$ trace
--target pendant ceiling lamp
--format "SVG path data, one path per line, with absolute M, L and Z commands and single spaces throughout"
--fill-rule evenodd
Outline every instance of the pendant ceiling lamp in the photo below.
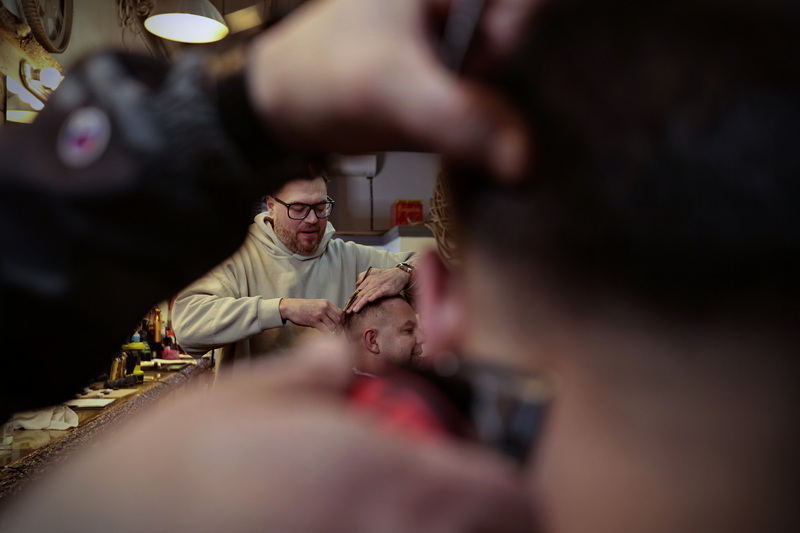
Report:
M 144 22 L 145 28 L 152 33 L 165 39 L 189 43 L 205 43 L 217 41 L 226 36 L 229 30 L 220 13 L 209 0 L 159 0 L 155 8 Z

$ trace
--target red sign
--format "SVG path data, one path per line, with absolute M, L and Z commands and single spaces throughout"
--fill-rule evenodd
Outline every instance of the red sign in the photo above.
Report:
M 424 218 L 423 211 L 423 200 L 418 200 L 397 199 L 393 202 L 391 210 L 391 228 L 400 225 L 409 225 L 422 222 Z

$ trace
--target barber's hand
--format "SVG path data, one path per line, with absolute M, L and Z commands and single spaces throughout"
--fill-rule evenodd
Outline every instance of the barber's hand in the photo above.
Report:
M 369 275 L 365 278 L 362 272 L 357 279 L 357 288 L 354 299 L 346 313 L 357 313 L 368 303 L 384 297 L 396 295 L 409 285 L 411 274 L 404 271 L 399 268 L 379 269 L 373 268 L 369 270 Z
M 447 0 L 328 0 L 304 4 L 286 19 L 254 40 L 248 55 L 247 78 L 252 104 L 279 139 L 296 148 L 310 150 L 357 152 L 405 147 L 435 152 L 486 168 L 501 178 L 517 179 L 527 166 L 529 139 L 522 121 L 504 100 L 486 86 L 448 71 L 439 58 L 440 35 L 431 34 L 431 28 L 444 22 Z M 482 55 L 505 51 L 520 31 L 520 23 L 538 2 L 515 0 L 488 0 L 479 43 L 484 43 Z
M 209 392 L 199 389 L 174 396 L 106 435 L 91 448 L 85 448 L 25 491 L 22 498 L 6 508 L 4 532 L 82 531 L 87 532 L 192 531 L 197 533 L 252 531 L 323 533 L 368 533 L 383 532 L 454 533 L 485 531 L 503 533 L 532 531 L 531 517 L 519 471 L 498 455 L 470 445 L 445 441 L 423 441 L 377 428 L 364 414 L 347 407 L 344 391 L 353 376 L 347 350 L 333 338 L 304 345 L 289 357 L 257 362 L 248 372 L 217 382 Z
M 280 314 L 282 318 L 300 326 L 312 327 L 322 332 L 328 332 L 335 333 L 340 325 L 343 311 L 327 300 L 323 299 L 300 299 L 282 298 L 279 305 Z

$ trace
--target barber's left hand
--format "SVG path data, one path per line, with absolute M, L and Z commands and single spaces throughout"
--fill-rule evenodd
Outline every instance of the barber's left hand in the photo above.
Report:
M 357 313 L 368 303 L 384 297 L 393 296 L 401 292 L 405 287 L 409 285 L 411 274 L 399 268 L 379 269 L 373 268 L 369 271 L 369 275 L 365 278 L 363 273 L 360 274 L 356 284 L 358 287 L 355 298 L 346 313 Z

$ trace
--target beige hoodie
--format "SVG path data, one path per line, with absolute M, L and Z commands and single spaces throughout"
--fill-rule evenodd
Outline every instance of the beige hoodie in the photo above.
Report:
M 187 353 L 198 356 L 217 348 L 217 363 L 221 373 L 246 370 L 249 360 L 289 346 L 301 336 L 317 330 L 288 323 L 284 324 L 279 312 L 280 298 L 326 299 L 341 308 L 355 288 L 356 276 L 371 266 L 375 268 L 389 268 L 412 257 L 412 253 L 396 254 L 333 238 L 334 229 L 330 222 L 315 254 L 307 256 L 293 253 L 282 244 L 274 232 L 268 212 L 256 216 L 245 241 L 237 252 L 181 292 L 176 299 L 173 315 L 173 323 L 178 341 Z

